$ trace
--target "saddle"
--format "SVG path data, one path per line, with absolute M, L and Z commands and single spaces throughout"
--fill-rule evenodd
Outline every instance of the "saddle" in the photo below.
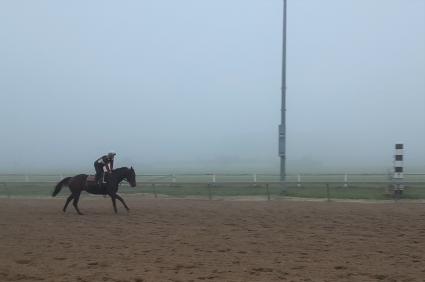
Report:
M 86 181 L 86 185 L 88 186 L 97 185 L 97 183 L 95 179 L 95 175 L 89 175 L 88 177 L 87 175 Z M 105 174 L 102 180 L 102 184 L 105 184 L 106 182 L 106 176 Z
M 86 179 L 86 184 L 88 185 L 92 185 L 96 184 L 95 177 L 95 175 L 89 175 Z
M 92 194 L 106 195 L 107 194 L 105 182 L 104 183 L 105 179 L 103 179 L 103 181 L 101 185 L 99 186 L 97 182 L 95 180 L 95 175 L 89 175 L 88 177 L 87 175 L 85 187 L 86 191 Z

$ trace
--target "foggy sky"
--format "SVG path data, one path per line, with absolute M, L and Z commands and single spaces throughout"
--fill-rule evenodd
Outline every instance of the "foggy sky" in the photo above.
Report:
M 117 151 L 117 166 L 135 165 L 147 170 L 162 165 L 170 170 L 187 169 L 252 169 L 278 171 L 277 129 L 280 122 L 282 31 L 282 0 L 197 1 L 193 0 L 95 1 L 25 1 L 5 0 L 0 2 L 0 119 L 1 153 L 0 172 L 64 169 L 90 169 L 95 158 L 111 150 Z M 425 0 L 343 0 L 288 0 L 287 69 L 287 145 L 288 171 L 295 171 L 316 164 L 330 170 L 372 167 L 382 169 L 391 167 L 394 143 L 401 142 L 406 146 L 406 168 L 425 170 Z

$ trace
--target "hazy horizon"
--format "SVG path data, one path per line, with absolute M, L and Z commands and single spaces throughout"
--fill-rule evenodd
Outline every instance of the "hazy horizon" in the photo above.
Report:
M 279 163 L 277 144 L 280 119 L 281 56 L 282 50 L 282 1 L 236 0 L 232 1 L 156 0 L 118 2 L 114 1 L 1 1 L 0 9 L 0 98 L 3 106 L 0 112 L 1 146 L 0 173 L 73 170 L 93 170 L 93 160 L 111 150 L 117 151 L 117 166 L 135 166 L 139 173 L 162 170 L 249 171 L 278 171 Z M 289 173 L 304 171 L 386 170 L 391 167 L 395 143 L 404 143 L 406 148 L 405 171 L 425 172 L 425 0 L 288 1 L 287 71 L 287 168 Z

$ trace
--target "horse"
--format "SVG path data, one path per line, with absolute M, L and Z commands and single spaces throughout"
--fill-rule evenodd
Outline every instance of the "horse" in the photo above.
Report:
M 56 185 L 51 197 L 54 197 L 60 192 L 63 186 L 68 186 L 72 194 L 67 199 L 62 212 L 66 212 L 67 207 L 71 200 L 73 200 L 73 206 L 79 215 L 83 215 L 79 209 L 78 204 L 81 192 L 85 191 L 91 194 L 104 195 L 108 195 L 111 197 L 114 210 L 117 214 L 116 199 L 117 199 L 121 202 L 127 211 L 129 213 L 129 208 L 121 197 L 117 193 L 119 183 L 125 180 L 129 183 L 131 187 L 136 187 L 136 178 L 134 168 L 120 167 L 122 168 L 115 169 L 107 175 L 107 182 L 100 185 L 94 181 L 88 181 L 89 174 L 81 174 L 71 177 L 67 177 L 63 179 Z

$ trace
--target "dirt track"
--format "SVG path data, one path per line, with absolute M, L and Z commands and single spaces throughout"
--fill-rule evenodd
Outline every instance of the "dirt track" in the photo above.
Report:
M 340 281 L 425 281 L 425 204 L 375 204 L 296 202 L 250 202 L 154 199 L 127 199 L 131 212 L 128 216 L 119 204 L 119 215 L 113 214 L 110 199 L 98 198 L 83 198 L 79 206 L 86 215 L 77 216 L 71 205 L 68 213 L 62 214 L 63 199 L 28 200 L 0 199 L 0 281 Z

